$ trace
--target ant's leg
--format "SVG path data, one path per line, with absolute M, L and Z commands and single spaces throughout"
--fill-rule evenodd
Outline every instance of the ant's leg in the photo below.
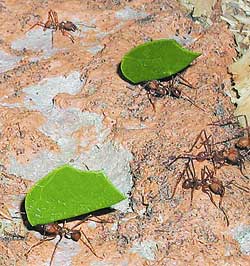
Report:
M 201 171 L 201 179 L 204 180 L 211 180 L 213 178 L 214 174 L 214 172 L 208 168 L 209 167 L 205 165 L 203 169 Z
M 206 146 L 204 146 L 205 143 L 207 143 L 208 138 L 205 130 L 201 130 L 200 134 L 197 137 L 194 144 L 193 145 L 190 150 L 190 152 L 194 149 L 192 148 L 200 149 L 203 145 L 204 147 L 206 151 Z M 197 145 L 199 141 L 200 141 L 200 145 Z
M 104 222 L 104 224 L 107 223 L 114 223 L 111 221 L 105 220 L 100 218 L 96 216 L 94 218 L 98 220 L 96 220 L 89 218 L 88 217 L 88 221 L 93 221 L 94 222 L 103 224 Z
M 60 235 L 60 238 L 55 245 L 52 255 L 50 260 L 50 264 L 49 265 L 51 266 L 54 258 L 55 253 L 59 243 L 60 243 L 62 239 L 62 235 Z
M 211 157 L 210 159 L 212 162 L 213 167 L 214 171 L 212 172 L 211 173 L 209 169 L 208 171 L 211 177 L 215 174 L 216 176 L 216 172 L 218 168 L 219 170 L 224 164 L 225 166 L 225 159 L 222 160 L 224 161 L 218 161 L 216 165 L 215 161 L 216 155 L 216 151 L 214 152 L 213 153 L 211 149 Z M 214 157 L 215 154 L 215 159 Z
M 174 163 L 178 160 L 181 159 L 189 159 L 190 160 L 191 159 L 193 155 L 189 154 L 184 154 L 186 155 L 182 155 L 178 156 L 171 161 L 171 162 L 166 165 L 166 168 L 168 168 Z
M 229 183 L 224 186 L 227 187 L 231 185 L 232 185 L 241 190 L 247 193 L 250 193 L 250 188 L 245 186 L 240 185 L 234 180 L 229 181 L 231 182 L 227 182 Z
M 246 170 L 244 163 L 244 162 L 241 158 L 239 165 L 239 169 L 242 175 L 247 179 L 249 179 L 249 177 L 243 173 L 243 169 Z
M 212 123 L 211 123 L 207 125 L 218 126 L 225 126 L 230 124 L 234 125 L 239 124 L 239 121 L 235 122 L 232 121 L 235 120 L 235 117 L 232 113 L 230 116 L 224 119 L 218 120 Z
M 47 23 L 56 27 L 56 31 L 58 27 L 58 20 L 57 13 L 51 9 L 50 9 L 48 13 L 48 19 L 46 23 Z
M 190 205 L 190 207 L 192 207 L 193 197 L 194 192 L 195 188 L 192 188 L 191 191 Z
M 74 43 L 74 39 L 72 35 L 66 31 L 62 29 L 61 30 L 62 35 L 67 37 L 72 41 L 70 42 Z
M 186 94 L 185 94 L 182 90 L 181 95 L 182 98 L 187 100 L 193 105 L 197 108 L 204 112 L 206 112 L 206 110 L 202 108 L 198 105 L 196 104 L 194 100 L 193 100 Z
M 226 220 L 227 226 L 229 226 L 229 220 L 227 215 L 223 207 L 222 206 L 222 202 L 223 196 L 220 196 L 219 207 L 221 211 L 222 211 L 224 215 Z
M 48 21 L 49 19 L 52 23 L 53 24 L 56 26 L 56 30 L 58 27 L 58 23 L 59 25 L 58 21 L 58 17 L 57 12 L 56 12 L 52 10 L 49 11 L 49 16 Z
M 208 195 L 211 201 L 217 209 L 218 207 L 214 201 L 213 197 L 210 191 L 208 191 L 208 188 L 204 187 L 202 187 L 202 191 Z M 223 196 L 220 196 L 219 208 L 223 213 L 226 219 L 227 226 L 229 226 L 229 220 L 227 215 L 223 207 L 222 206 L 222 200 Z
M 222 208 L 222 204 L 223 196 L 225 195 L 220 195 L 219 208 L 223 213 L 225 217 L 227 225 L 228 227 L 229 225 L 229 220 L 227 215 L 223 207 Z
M 34 28 L 35 26 L 39 26 L 43 28 L 45 31 L 46 27 L 45 29 L 45 24 L 42 22 L 38 22 L 36 23 L 27 30 L 27 32 Z
M 167 199 L 167 200 L 171 200 L 174 196 L 177 188 L 181 180 L 185 174 L 187 170 L 187 164 L 185 168 L 178 178 L 172 193 L 172 196 L 168 198 Z
M 188 158 L 188 160 L 185 164 L 185 168 L 184 169 L 178 178 L 176 183 L 171 197 L 166 199 L 169 200 L 173 198 L 175 194 L 177 187 L 181 180 L 186 174 L 188 176 L 186 177 L 190 180 L 191 180 L 190 175 L 192 176 L 192 179 L 194 179 L 195 173 L 195 171 L 192 158 Z M 190 160 L 191 162 L 191 167 L 193 168 L 190 168 Z
M 205 140 L 201 143 L 204 147 L 206 154 L 212 157 L 214 156 L 212 156 L 214 149 L 215 151 L 214 145 L 215 147 L 214 139 L 212 135 L 210 134 L 211 135 L 207 136 L 205 129 L 204 132 L 204 136 Z
M 53 17 L 53 12 L 54 12 L 51 8 L 48 12 L 48 21 L 52 21 Z
M 216 174 L 216 166 L 213 156 L 211 159 L 213 166 L 214 170 L 214 174 Z
M 212 139 L 210 141 L 210 143 L 207 143 L 206 147 L 207 151 L 207 155 L 208 153 L 210 156 L 210 160 L 211 160 L 213 165 L 214 171 L 212 174 L 216 174 L 216 170 L 221 168 L 226 162 L 226 160 L 224 156 L 222 157 L 220 156 L 221 152 L 223 155 L 224 150 L 218 150 L 215 143 L 213 138 L 211 134 L 208 138 L 208 139 Z M 211 171 L 209 169 L 208 171 L 208 173 L 209 171 L 211 176 Z M 218 156 L 219 154 L 219 158 Z
M 51 38 L 52 48 L 53 50 L 54 44 L 54 31 L 52 29 L 51 34 Z
M 81 230 L 80 231 L 84 237 L 86 239 L 87 243 L 82 239 L 80 237 L 81 242 L 94 254 L 97 258 L 103 259 L 103 257 L 98 256 L 95 251 L 91 243 L 85 233 Z
M 181 84 L 185 86 L 190 88 L 195 89 L 195 88 L 189 81 L 184 78 L 179 74 L 177 72 L 177 77 L 183 81 L 184 82 L 180 82 Z
M 220 195 L 219 206 L 219 208 L 222 208 L 222 200 L 223 202 L 224 192 L 223 195 Z
M 183 176 L 184 172 L 178 177 L 178 178 L 172 193 L 172 196 L 168 198 L 167 199 L 167 200 L 171 200 L 174 196 L 177 188 Z
M 229 225 L 229 220 L 227 215 L 223 207 L 221 205 L 220 209 L 223 213 L 225 217 L 227 225 L 228 227 Z
M 55 24 L 58 25 L 59 24 L 57 12 L 54 12 L 54 14 Z
M 202 183 L 205 178 L 205 174 L 206 174 L 205 170 L 207 166 L 205 166 L 205 167 L 201 169 L 201 179 Z
M 190 164 L 188 165 L 187 170 L 187 175 L 189 180 L 193 180 L 195 183 L 197 180 L 197 178 L 195 170 L 194 164 L 192 159 L 190 159 L 191 163 L 191 167 Z M 193 196 L 195 188 L 196 187 L 192 187 L 191 190 L 191 195 L 190 204 L 190 208 L 192 205 L 193 200 Z M 191 178 L 190 176 L 191 174 Z
M 70 231 L 74 229 L 79 226 L 85 222 L 89 219 L 90 216 L 91 218 L 91 215 L 88 215 L 85 217 L 75 225 L 71 228 L 70 227 Z
M 147 91 L 147 97 L 149 101 L 152 106 L 154 112 L 156 112 L 155 104 L 153 102 L 151 96 L 150 98 L 151 95 L 149 91 Z
M 28 254 L 30 253 L 32 249 L 40 245 L 46 241 L 50 241 L 56 238 L 56 235 L 55 237 L 49 238 L 47 238 L 45 237 L 35 244 L 31 246 L 28 250 L 24 255 L 27 257 Z
M 215 207 L 218 208 L 218 207 L 215 202 L 213 198 L 212 193 L 210 192 L 208 187 L 207 186 L 203 186 L 202 188 L 202 192 L 206 193 L 209 197 L 211 202 L 212 202 Z
M 54 11 L 50 9 L 48 13 L 48 19 L 46 23 L 47 24 L 52 25 L 54 28 L 55 26 L 54 30 L 55 32 L 58 28 L 58 20 L 57 13 Z M 54 40 L 54 34 L 53 29 L 51 34 L 53 35 L 51 36 L 52 42 L 52 48 L 53 50 Z
M 182 96 L 184 95 L 185 97 L 181 97 L 187 100 L 193 105 L 204 112 L 206 112 L 206 111 L 195 103 L 195 100 L 193 100 L 186 94 L 182 91 L 181 90 L 181 94 Z M 177 76 L 178 78 L 182 80 L 183 82 L 178 81 L 178 83 L 179 83 L 187 87 L 195 89 L 191 83 L 190 83 L 180 75 L 178 73 Z M 172 87 L 174 86 L 174 82 L 176 78 L 176 77 L 174 77 L 171 79 L 172 83 L 171 85 Z M 195 98 L 196 100 L 197 93 L 197 89 L 196 92 Z
M 193 161 L 194 160 L 190 158 L 188 162 L 187 169 L 188 178 L 190 179 L 189 173 L 194 181 L 195 179 L 196 181 L 196 174 L 194 165 Z M 191 161 L 191 165 L 190 167 L 190 163 Z
M 205 130 L 203 129 L 196 138 L 195 141 L 192 146 L 187 152 L 188 153 L 192 152 L 194 148 L 199 149 L 203 146 L 204 146 L 204 144 L 208 139 L 207 135 Z M 200 140 L 201 142 L 201 144 L 199 145 L 197 145 Z M 201 135 L 204 135 L 205 139 L 206 140 L 203 140 L 203 136 Z

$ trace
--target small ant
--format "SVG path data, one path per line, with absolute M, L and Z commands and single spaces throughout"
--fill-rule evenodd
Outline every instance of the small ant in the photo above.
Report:
M 227 150 L 224 149 L 220 150 L 215 149 L 215 145 L 212 134 L 208 136 L 208 135 L 204 129 L 198 134 L 198 135 L 195 140 L 195 141 L 190 149 L 185 153 L 174 158 L 167 166 L 167 168 L 175 162 L 180 159 L 190 159 L 195 160 L 199 162 L 202 162 L 206 160 L 211 161 L 212 161 L 214 168 L 215 173 L 216 169 L 220 168 L 224 165 L 227 164 L 236 165 L 238 166 L 241 173 L 244 177 L 249 178 L 243 173 L 243 169 L 245 169 L 244 162 L 244 158 L 239 152 L 236 148 L 230 148 Z M 191 154 L 194 148 L 198 149 L 202 149 L 200 148 L 204 147 L 204 151 L 202 151 L 195 155 L 196 154 Z
M 193 196 L 195 190 L 199 190 L 201 188 L 203 192 L 209 196 L 210 200 L 216 208 L 218 208 L 213 198 L 213 194 L 218 195 L 220 196 L 219 207 L 219 208 L 223 213 L 226 219 L 227 226 L 229 226 L 229 221 L 227 215 L 224 210 L 222 206 L 222 200 L 225 193 L 225 188 L 222 182 L 214 176 L 214 171 L 210 170 L 206 165 L 202 170 L 201 168 L 201 179 L 198 179 L 196 173 L 194 165 L 193 160 L 192 158 L 188 158 L 190 159 L 185 163 L 185 167 L 181 174 L 179 176 L 176 183 L 172 193 L 172 196 L 167 199 L 171 200 L 174 196 L 179 183 L 183 178 L 184 180 L 181 187 L 184 189 L 191 189 L 191 193 L 190 206 L 192 206 Z
M 53 31 L 55 31 L 60 30 L 63 36 L 69 37 L 68 38 L 72 41 L 70 42 L 74 43 L 74 39 L 72 35 L 68 32 L 70 31 L 75 32 L 77 29 L 77 27 L 73 22 L 69 21 L 63 21 L 59 23 L 58 18 L 57 12 L 54 11 L 50 9 L 48 12 L 48 19 L 45 23 L 41 22 L 40 21 L 34 24 L 28 31 L 37 26 L 43 27 L 43 30 L 52 29 L 52 48 L 53 46 Z
M 88 218 L 92 216 L 87 216 L 86 218 L 79 222 L 71 228 L 70 229 L 66 227 L 65 228 L 65 223 L 64 221 L 63 226 L 60 225 L 56 222 L 43 225 L 40 225 L 36 226 L 38 231 L 43 235 L 43 238 L 38 242 L 30 247 L 28 251 L 25 254 L 26 258 L 28 255 L 34 247 L 36 247 L 40 245 L 46 241 L 50 241 L 54 239 L 59 235 L 60 239 L 56 242 L 50 261 L 50 266 L 52 265 L 53 259 L 57 248 L 63 237 L 67 238 L 65 239 L 70 239 L 76 242 L 80 240 L 97 258 L 103 259 L 103 257 L 98 256 L 95 251 L 92 245 L 86 235 L 81 229 L 79 230 L 75 229 L 87 220 L 104 223 L 102 222 L 105 222 L 97 217 L 95 218 L 99 219 L 99 221 L 93 220 L 90 218 Z M 83 235 L 85 239 L 85 242 L 82 238 Z
M 182 90 L 177 85 L 182 84 L 188 87 L 193 88 L 193 87 L 189 82 L 179 75 L 177 75 L 166 82 L 162 82 L 157 80 L 153 80 L 145 83 L 141 86 L 147 91 L 147 95 L 150 102 L 155 112 L 155 106 L 150 96 L 161 98 L 167 95 L 171 96 L 175 98 L 181 98 L 183 94 L 184 95 L 184 99 L 186 99 L 192 104 L 201 110 L 205 112 L 206 111 L 197 105 L 195 103 L 192 99 L 182 92 Z M 182 81 L 179 80 L 181 79 Z

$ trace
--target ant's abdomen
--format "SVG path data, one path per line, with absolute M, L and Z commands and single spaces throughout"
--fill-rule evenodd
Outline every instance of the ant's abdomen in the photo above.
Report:
M 223 196 L 225 192 L 225 190 L 224 186 L 221 185 L 223 184 L 213 183 L 209 185 L 210 190 L 215 194 L 218 195 Z
M 74 241 L 78 241 L 81 237 L 81 232 L 78 230 L 74 230 L 70 233 L 71 235 L 71 239 Z
M 77 27 L 74 23 L 70 21 L 65 21 L 67 22 L 63 22 L 63 29 L 68 30 L 66 31 L 71 31 L 75 32 L 77 29 Z

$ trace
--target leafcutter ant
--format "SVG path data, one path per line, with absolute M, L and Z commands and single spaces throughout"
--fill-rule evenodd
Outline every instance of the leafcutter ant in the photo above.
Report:
M 147 82 L 142 85 L 145 90 L 147 91 L 147 95 L 150 102 L 155 112 L 155 106 L 152 100 L 151 96 L 159 98 L 161 98 L 168 95 L 173 97 L 176 98 L 181 98 L 181 97 L 187 100 L 193 105 L 201 110 L 205 112 L 206 111 L 194 103 L 195 102 L 180 89 L 178 85 L 182 84 L 188 87 L 193 88 L 193 87 L 189 82 L 179 75 L 176 75 L 169 80 L 167 81 L 162 81 L 154 80 Z
M 190 159 L 195 160 L 199 162 L 202 162 L 206 160 L 211 161 L 214 167 L 214 171 L 216 172 L 216 169 L 221 168 L 224 164 L 229 164 L 238 166 L 241 173 L 244 177 L 249 178 L 243 173 L 243 169 L 245 169 L 244 162 L 244 158 L 236 148 L 222 149 L 221 150 L 217 149 L 212 135 L 208 135 L 205 130 L 201 130 L 190 149 L 185 153 L 174 158 L 167 166 L 168 167 L 172 165 L 175 162 L 180 159 Z M 196 154 L 191 153 L 195 147 L 198 150 L 202 148 L 202 146 L 204 150 L 199 152 Z
M 225 193 L 225 188 L 222 182 L 214 176 L 214 171 L 210 170 L 207 166 L 203 166 L 205 167 L 201 169 L 201 179 L 197 178 L 197 177 L 193 161 L 193 159 L 189 158 L 185 165 L 184 169 L 179 176 L 174 187 L 172 194 L 173 195 L 167 199 L 171 200 L 174 196 L 179 183 L 183 180 L 182 187 L 184 189 L 191 189 L 191 193 L 190 206 L 192 206 L 193 196 L 195 190 L 197 190 L 201 189 L 203 193 L 207 194 L 209 196 L 210 200 L 217 209 L 217 206 L 213 198 L 213 194 L 218 195 L 220 196 L 219 207 L 219 208 L 223 213 L 226 219 L 227 226 L 229 225 L 229 221 L 227 216 L 222 206 L 222 200 Z
M 30 30 L 36 26 L 38 26 L 42 27 L 44 31 L 48 29 L 52 29 L 52 48 L 53 46 L 53 31 L 56 32 L 54 31 L 60 30 L 63 36 L 69 37 L 68 38 L 72 41 L 70 42 L 74 43 L 74 37 L 69 33 L 70 31 L 75 32 L 77 29 L 77 27 L 73 22 L 69 21 L 63 21 L 59 23 L 58 18 L 57 12 L 54 11 L 50 9 L 48 12 L 48 18 L 46 22 L 45 23 L 40 21 L 34 24 L 29 30 Z
M 56 222 L 43 225 L 40 225 L 36 226 L 38 232 L 39 231 L 43 236 L 43 238 L 38 242 L 31 246 L 27 252 L 25 254 L 26 258 L 28 255 L 32 250 L 34 248 L 42 244 L 46 241 L 50 241 L 54 239 L 59 235 L 59 239 L 56 243 L 51 256 L 50 262 L 50 266 L 52 265 L 56 250 L 63 237 L 67 238 L 65 239 L 70 239 L 76 242 L 80 241 L 98 258 L 103 259 L 103 257 L 98 256 L 95 251 L 91 243 L 85 233 L 80 229 L 75 229 L 78 227 L 83 223 L 87 221 L 93 221 L 101 223 L 105 223 L 109 221 L 104 221 L 97 217 L 94 217 L 98 220 L 95 220 L 91 219 L 92 215 L 89 215 L 75 225 L 73 227 L 69 228 L 65 227 L 66 223 L 64 221 L 62 226 L 58 223 Z

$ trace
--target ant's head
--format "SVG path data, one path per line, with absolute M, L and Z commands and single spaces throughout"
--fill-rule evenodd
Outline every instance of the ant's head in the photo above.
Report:
M 72 230 L 70 233 L 71 238 L 72 240 L 77 242 L 81 237 L 81 232 L 78 230 Z

